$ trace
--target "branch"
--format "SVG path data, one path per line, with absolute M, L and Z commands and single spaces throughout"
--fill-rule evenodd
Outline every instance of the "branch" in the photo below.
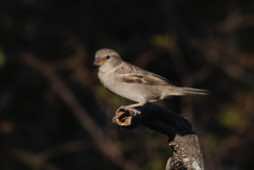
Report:
M 81 105 L 72 92 L 59 77 L 51 66 L 37 59 L 31 55 L 24 55 L 24 62 L 28 65 L 37 70 L 47 79 L 51 86 L 53 90 L 66 105 L 71 109 L 73 114 L 77 119 L 90 136 L 93 141 L 98 149 L 103 155 L 109 159 L 116 165 L 121 168 L 125 170 L 130 170 L 128 169 L 136 170 L 138 169 L 137 165 L 132 161 L 126 160 L 122 154 L 120 147 L 109 138 L 102 129 L 98 127 L 93 119 L 89 115 L 83 106 Z
M 166 170 L 204 170 L 202 153 L 201 152 L 198 137 L 193 131 L 191 126 L 189 122 L 181 116 L 174 114 L 163 108 L 157 105 L 151 104 L 146 105 L 136 109 L 142 113 L 140 114 L 135 114 L 132 110 L 122 107 L 117 110 L 113 119 L 113 123 L 117 124 L 119 126 L 127 128 L 133 128 L 138 126 L 143 125 L 149 128 L 157 131 L 169 136 L 169 148 L 172 153 L 167 162 Z
M 221 31 L 225 33 L 231 33 L 243 28 L 253 27 L 254 26 L 253 19 L 254 21 L 254 16 L 252 15 L 244 15 L 236 12 L 232 12 L 234 13 L 229 14 L 221 24 L 217 27 L 219 31 Z

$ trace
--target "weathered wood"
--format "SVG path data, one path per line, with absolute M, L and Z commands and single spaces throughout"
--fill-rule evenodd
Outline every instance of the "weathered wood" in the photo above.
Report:
M 172 153 L 167 161 L 166 170 L 204 170 L 203 159 L 200 147 L 198 136 L 193 132 L 191 124 L 184 118 L 178 115 L 174 114 L 170 112 L 166 109 L 160 106 L 153 104 L 148 104 L 142 107 L 136 108 L 142 114 L 137 114 L 132 110 L 122 107 L 117 110 L 113 119 L 113 123 L 125 128 L 134 128 L 140 125 L 143 125 L 151 129 L 155 130 L 168 136 L 169 138 L 169 148 Z

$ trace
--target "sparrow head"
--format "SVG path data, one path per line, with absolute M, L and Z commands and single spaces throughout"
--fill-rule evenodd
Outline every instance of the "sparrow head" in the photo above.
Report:
M 107 63 L 114 65 L 116 65 L 122 61 L 121 57 L 115 50 L 111 49 L 104 48 L 99 50 L 95 53 L 95 57 L 94 64 L 98 66 L 101 66 Z

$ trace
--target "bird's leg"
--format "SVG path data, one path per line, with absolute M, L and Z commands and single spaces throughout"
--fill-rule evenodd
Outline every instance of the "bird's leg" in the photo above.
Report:
M 137 103 L 125 106 L 127 108 L 131 108 L 140 107 L 146 104 L 146 102 L 141 102 Z
M 140 114 L 141 112 L 134 108 L 139 107 L 140 107 L 144 105 L 146 102 L 140 102 L 138 103 L 137 103 L 125 106 L 121 106 L 120 109 L 124 109 L 128 110 L 133 113 L 134 113 L 134 115 Z

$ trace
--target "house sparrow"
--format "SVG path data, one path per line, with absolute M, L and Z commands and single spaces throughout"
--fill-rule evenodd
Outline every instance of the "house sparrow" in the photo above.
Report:
M 196 95 L 206 95 L 208 91 L 200 89 L 185 87 L 178 87 L 173 85 L 169 83 L 167 79 L 158 75 L 142 69 L 129 63 L 124 61 L 118 53 L 114 50 L 105 48 L 99 50 L 95 53 L 95 57 L 94 64 L 99 66 L 98 76 L 103 85 L 110 90 L 115 93 L 123 97 L 133 101 L 138 102 L 124 107 L 131 109 L 137 107 L 142 106 L 148 102 L 154 102 L 165 99 L 170 96 Z

